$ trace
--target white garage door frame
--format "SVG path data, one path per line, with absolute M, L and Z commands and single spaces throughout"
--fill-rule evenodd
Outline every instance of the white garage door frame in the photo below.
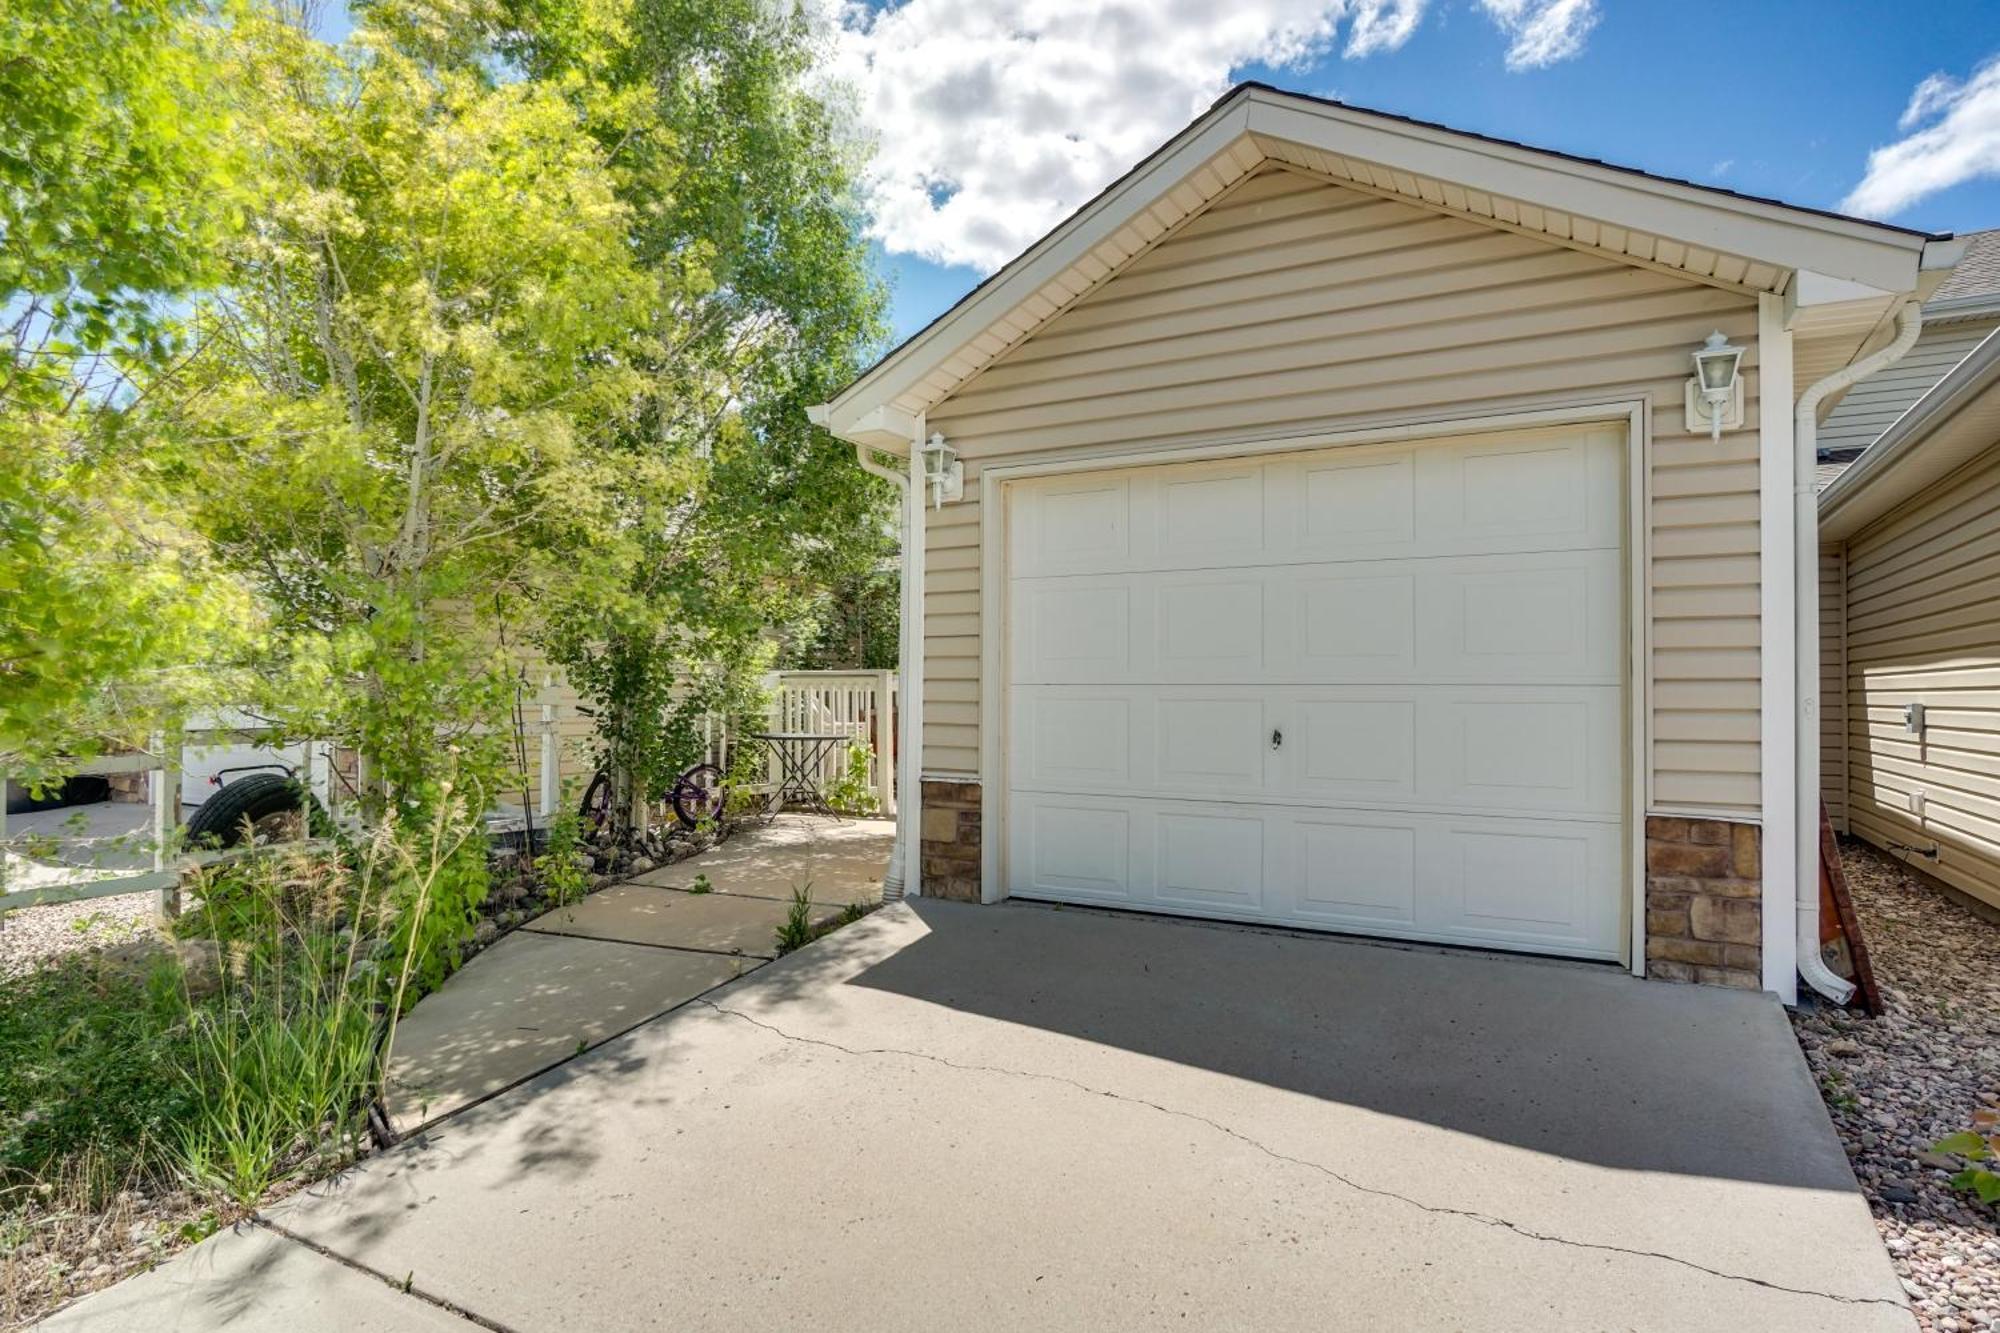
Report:
M 1622 963 L 1636 975 L 1644 971 L 1644 820 L 1650 805 L 1651 754 L 1649 680 L 1651 602 L 1648 503 L 1650 401 L 1642 399 L 1588 401 L 1509 413 L 1433 418 L 1341 432 L 1283 436 L 1228 437 L 1167 448 L 1147 446 L 1025 458 L 982 466 L 979 481 L 981 516 L 981 682 L 980 779 L 982 790 L 982 896 L 989 903 L 1007 897 L 1006 851 L 1009 712 L 1009 490 L 1011 483 L 1063 474 L 1266 456 L 1353 446 L 1439 441 L 1472 434 L 1558 426 L 1617 425 L 1625 431 L 1627 459 L 1624 542 L 1626 639 L 1624 681 L 1627 708 L 1624 739 L 1626 891 L 1623 895 Z

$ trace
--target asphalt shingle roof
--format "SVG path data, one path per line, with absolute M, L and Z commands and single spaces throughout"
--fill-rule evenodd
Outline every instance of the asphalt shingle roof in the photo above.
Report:
M 1964 256 L 1948 278 L 1932 295 L 1931 302 L 1943 302 L 2000 295 L 2000 228 L 1964 234 L 1967 246 Z

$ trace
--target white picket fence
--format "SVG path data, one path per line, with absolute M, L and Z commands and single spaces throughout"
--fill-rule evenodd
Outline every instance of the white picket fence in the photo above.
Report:
M 785 733 L 840 734 L 850 736 L 868 750 L 868 784 L 876 794 L 878 813 L 894 814 L 894 774 L 896 675 L 893 671 L 815 671 L 773 673 L 765 682 L 772 695 L 771 731 Z M 816 777 L 823 785 L 844 777 L 848 761 L 846 747 L 834 747 L 824 757 Z M 770 781 L 777 781 L 775 760 L 769 770 Z
M 0 915 L 15 907 L 151 890 L 159 893 L 161 911 L 171 914 L 176 908 L 180 860 L 211 861 L 243 854 L 236 852 L 169 855 L 171 833 L 186 818 L 186 808 L 207 796 L 210 777 L 248 768 L 296 770 L 322 804 L 337 810 L 342 803 L 332 774 L 334 756 L 329 746 L 316 741 L 281 750 L 269 748 L 262 737 L 270 730 L 236 709 L 193 720 L 176 737 L 156 736 L 145 751 L 107 756 L 78 767 L 80 774 L 147 773 L 152 816 L 149 840 L 152 869 L 28 892 L 7 883 L 6 851 L 0 850 Z M 850 736 L 867 750 L 867 783 L 876 795 L 876 814 L 895 814 L 896 673 L 890 671 L 773 672 L 765 681 L 772 698 L 769 731 Z M 562 780 L 565 724 L 581 718 L 573 697 L 547 682 L 522 704 L 527 764 L 533 776 L 538 818 L 546 820 L 565 798 Z M 731 750 L 749 739 L 730 735 L 719 717 L 703 722 L 704 760 L 726 767 Z M 830 747 L 814 777 L 824 786 L 846 777 L 848 746 Z M 8 843 L 7 816 L 0 802 L 0 849 Z M 772 757 L 767 780 L 775 788 L 780 777 Z

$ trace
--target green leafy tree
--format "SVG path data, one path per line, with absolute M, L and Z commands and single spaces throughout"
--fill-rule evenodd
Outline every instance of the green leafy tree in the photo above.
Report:
M 771 629 L 805 615 L 832 583 L 864 576 L 880 559 L 886 489 L 853 466 L 848 448 L 807 424 L 804 409 L 843 385 L 882 338 L 883 293 L 868 268 L 854 186 L 859 160 L 811 83 L 816 49 L 803 9 L 753 0 L 635 0 L 630 4 L 575 5 L 563 0 L 509 0 L 497 41 L 534 76 L 576 87 L 593 133 L 619 168 L 620 196 L 631 208 L 633 253 L 658 284 L 650 340 L 635 367 L 644 381 L 621 428 L 601 444 L 605 466 L 615 473 L 616 549 L 604 548 L 591 578 L 569 582 L 553 605 L 544 645 L 598 710 L 604 760 L 630 791 L 658 792 L 694 754 L 694 722 L 704 713 L 751 707 L 750 675 L 771 662 Z
M 272 16 L 241 21 L 243 60 L 259 127 L 256 225 L 230 255 L 227 282 L 200 309 L 208 390 L 198 407 L 208 446 L 194 487 L 204 531 L 272 606 L 277 638 L 271 711 L 294 732 L 337 738 L 362 753 L 372 779 L 369 798 L 428 808 L 448 770 L 475 817 L 496 789 L 511 682 L 499 635 L 542 574 L 574 564 L 606 524 L 592 439 L 634 394 L 633 352 L 652 282 L 636 268 L 614 175 L 566 89 L 544 80 L 498 81 L 402 13 L 378 27 L 367 9 L 350 45 L 336 50 Z
M 181 521 L 170 482 L 178 437 L 159 428 L 160 410 L 183 392 L 185 298 L 215 279 L 218 248 L 241 218 L 237 137 L 229 105 L 208 73 L 224 36 L 202 5 L 176 0 L 48 0 L 0 7 L 0 333 L 0 605 L 0 768 L 33 782 L 56 779 L 76 760 L 141 736 L 163 718 L 206 697 L 233 639 L 254 629 L 252 608 Z

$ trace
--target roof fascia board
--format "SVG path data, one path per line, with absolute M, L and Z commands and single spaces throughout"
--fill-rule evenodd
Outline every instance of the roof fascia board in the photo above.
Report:
M 1933 479 L 1925 475 L 1901 486 L 1891 481 L 1945 433 L 1953 418 L 2000 383 L 2000 332 L 1988 335 L 1972 352 L 1906 411 L 1819 495 L 1818 504 L 1821 537 L 1827 540 L 1847 536 L 1889 510 Z
M 1523 199 L 1549 208 L 1788 269 L 1805 268 L 1899 294 L 1914 290 L 1927 243 L 1926 237 L 1739 199 L 1487 141 L 1469 141 L 1450 132 L 1375 117 L 1354 110 L 1292 100 L 1254 89 L 1246 99 L 1251 132 L 1365 160 L 1384 167 L 1430 177 L 1502 197 Z
M 1158 154 L 1058 227 L 1005 268 L 989 284 L 910 341 L 834 399 L 829 428 L 846 439 L 846 428 L 871 404 L 891 401 L 918 384 L 942 355 L 958 348 L 1016 307 L 1026 294 L 1040 290 L 1144 209 L 1161 198 L 1197 169 L 1244 135 L 1247 106 L 1239 100 L 1221 104 L 1166 151 Z

